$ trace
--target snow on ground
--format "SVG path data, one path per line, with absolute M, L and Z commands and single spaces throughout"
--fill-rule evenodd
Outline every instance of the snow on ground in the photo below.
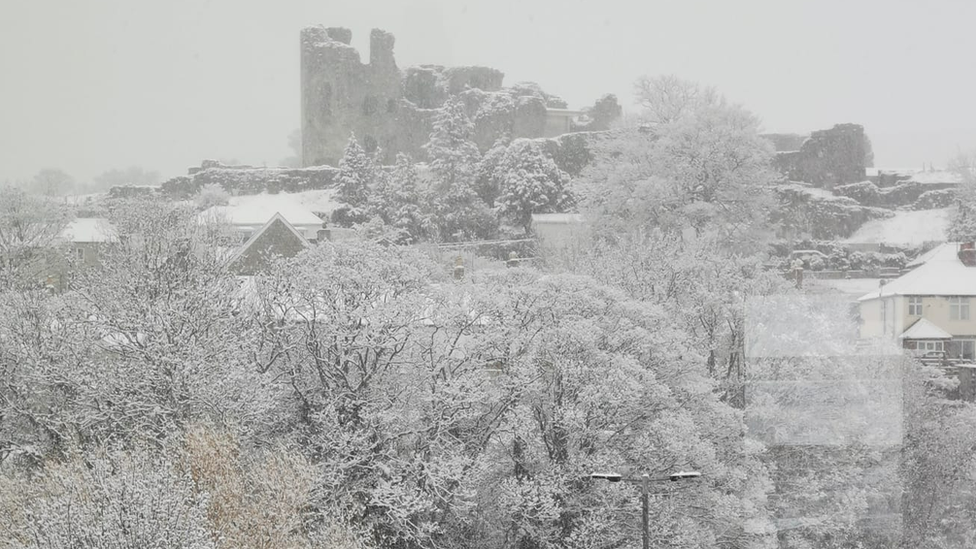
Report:
M 869 221 L 850 237 L 842 241 L 848 243 L 882 243 L 896 245 L 919 245 L 925 242 L 939 241 L 943 243 L 946 239 L 946 230 L 948 226 L 952 208 L 941 209 L 916 211 L 897 211 L 892 218 Z

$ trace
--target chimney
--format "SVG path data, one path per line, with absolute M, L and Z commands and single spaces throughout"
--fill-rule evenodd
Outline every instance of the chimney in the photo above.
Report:
M 976 266 L 976 243 L 972 242 L 964 242 L 959 245 L 958 252 L 958 258 L 965 266 L 970 267 Z
M 464 278 L 465 270 L 462 257 L 458 256 L 455 261 L 454 272 L 454 276 L 455 280 L 460 280 Z

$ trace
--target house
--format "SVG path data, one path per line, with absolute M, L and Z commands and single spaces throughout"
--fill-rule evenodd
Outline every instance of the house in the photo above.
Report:
M 274 259 L 281 257 L 289 258 L 297 255 L 311 245 L 307 236 L 289 223 L 282 214 L 276 213 L 252 234 L 247 241 L 228 258 L 226 263 L 228 270 L 239 276 L 253 276 L 268 269 Z
M 972 361 L 976 359 L 976 317 L 971 310 L 976 298 L 976 245 L 972 243 L 945 243 L 925 256 L 925 260 L 903 275 L 891 281 L 881 281 L 880 288 L 858 298 L 861 321 L 860 336 L 864 339 L 880 339 L 899 342 L 902 347 L 925 353 L 945 351 L 950 358 Z
M 79 264 L 85 266 L 94 266 L 99 264 L 99 258 L 108 246 L 119 241 L 117 230 L 106 218 L 77 218 L 67 224 L 60 234 L 60 238 L 68 244 L 71 250 L 72 257 L 76 259 Z
M 64 291 L 67 287 L 71 273 L 77 269 L 95 267 L 101 265 L 101 260 L 108 248 L 119 241 L 117 230 L 106 218 L 77 218 L 67 223 L 44 253 L 42 267 L 38 274 L 42 285 L 52 291 Z

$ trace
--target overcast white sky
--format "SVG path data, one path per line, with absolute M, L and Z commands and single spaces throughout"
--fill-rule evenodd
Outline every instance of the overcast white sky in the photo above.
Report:
M 506 84 L 529 79 L 581 108 L 609 91 L 631 104 L 631 84 L 638 75 L 671 73 L 718 87 L 726 96 L 760 114 L 768 131 L 805 132 L 843 122 L 863 123 L 874 144 L 877 166 L 920 167 L 923 162 L 941 164 L 958 149 L 976 150 L 976 76 L 971 65 L 976 46 L 976 2 L 969 0 L 673 0 L 279 0 L 274 2 L 250 0 L 0 0 L 0 180 L 26 178 L 43 168 L 58 167 L 83 180 L 108 169 L 139 165 L 174 177 L 206 157 L 273 164 L 289 154 L 286 135 L 299 126 L 298 34 L 301 27 L 318 24 L 351 27 L 363 60 L 368 60 L 368 31 L 375 26 L 395 33 L 398 64 L 488 65 L 506 72 Z

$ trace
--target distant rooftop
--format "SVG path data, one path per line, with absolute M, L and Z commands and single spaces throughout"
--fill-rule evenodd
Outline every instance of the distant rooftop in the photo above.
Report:
M 280 194 L 274 195 L 262 194 L 256 195 L 231 197 L 229 205 L 212 207 L 199 214 L 198 219 L 201 223 L 212 222 L 224 222 L 237 226 L 252 226 L 256 228 L 262 226 L 278 213 L 293 226 L 321 226 L 323 221 L 307 207 L 301 203 L 300 199 L 291 194 Z
M 61 238 L 76 243 L 100 243 L 117 241 L 117 232 L 114 226 L 105 218 L 76 218 L 65 227 L 60 234 Z

